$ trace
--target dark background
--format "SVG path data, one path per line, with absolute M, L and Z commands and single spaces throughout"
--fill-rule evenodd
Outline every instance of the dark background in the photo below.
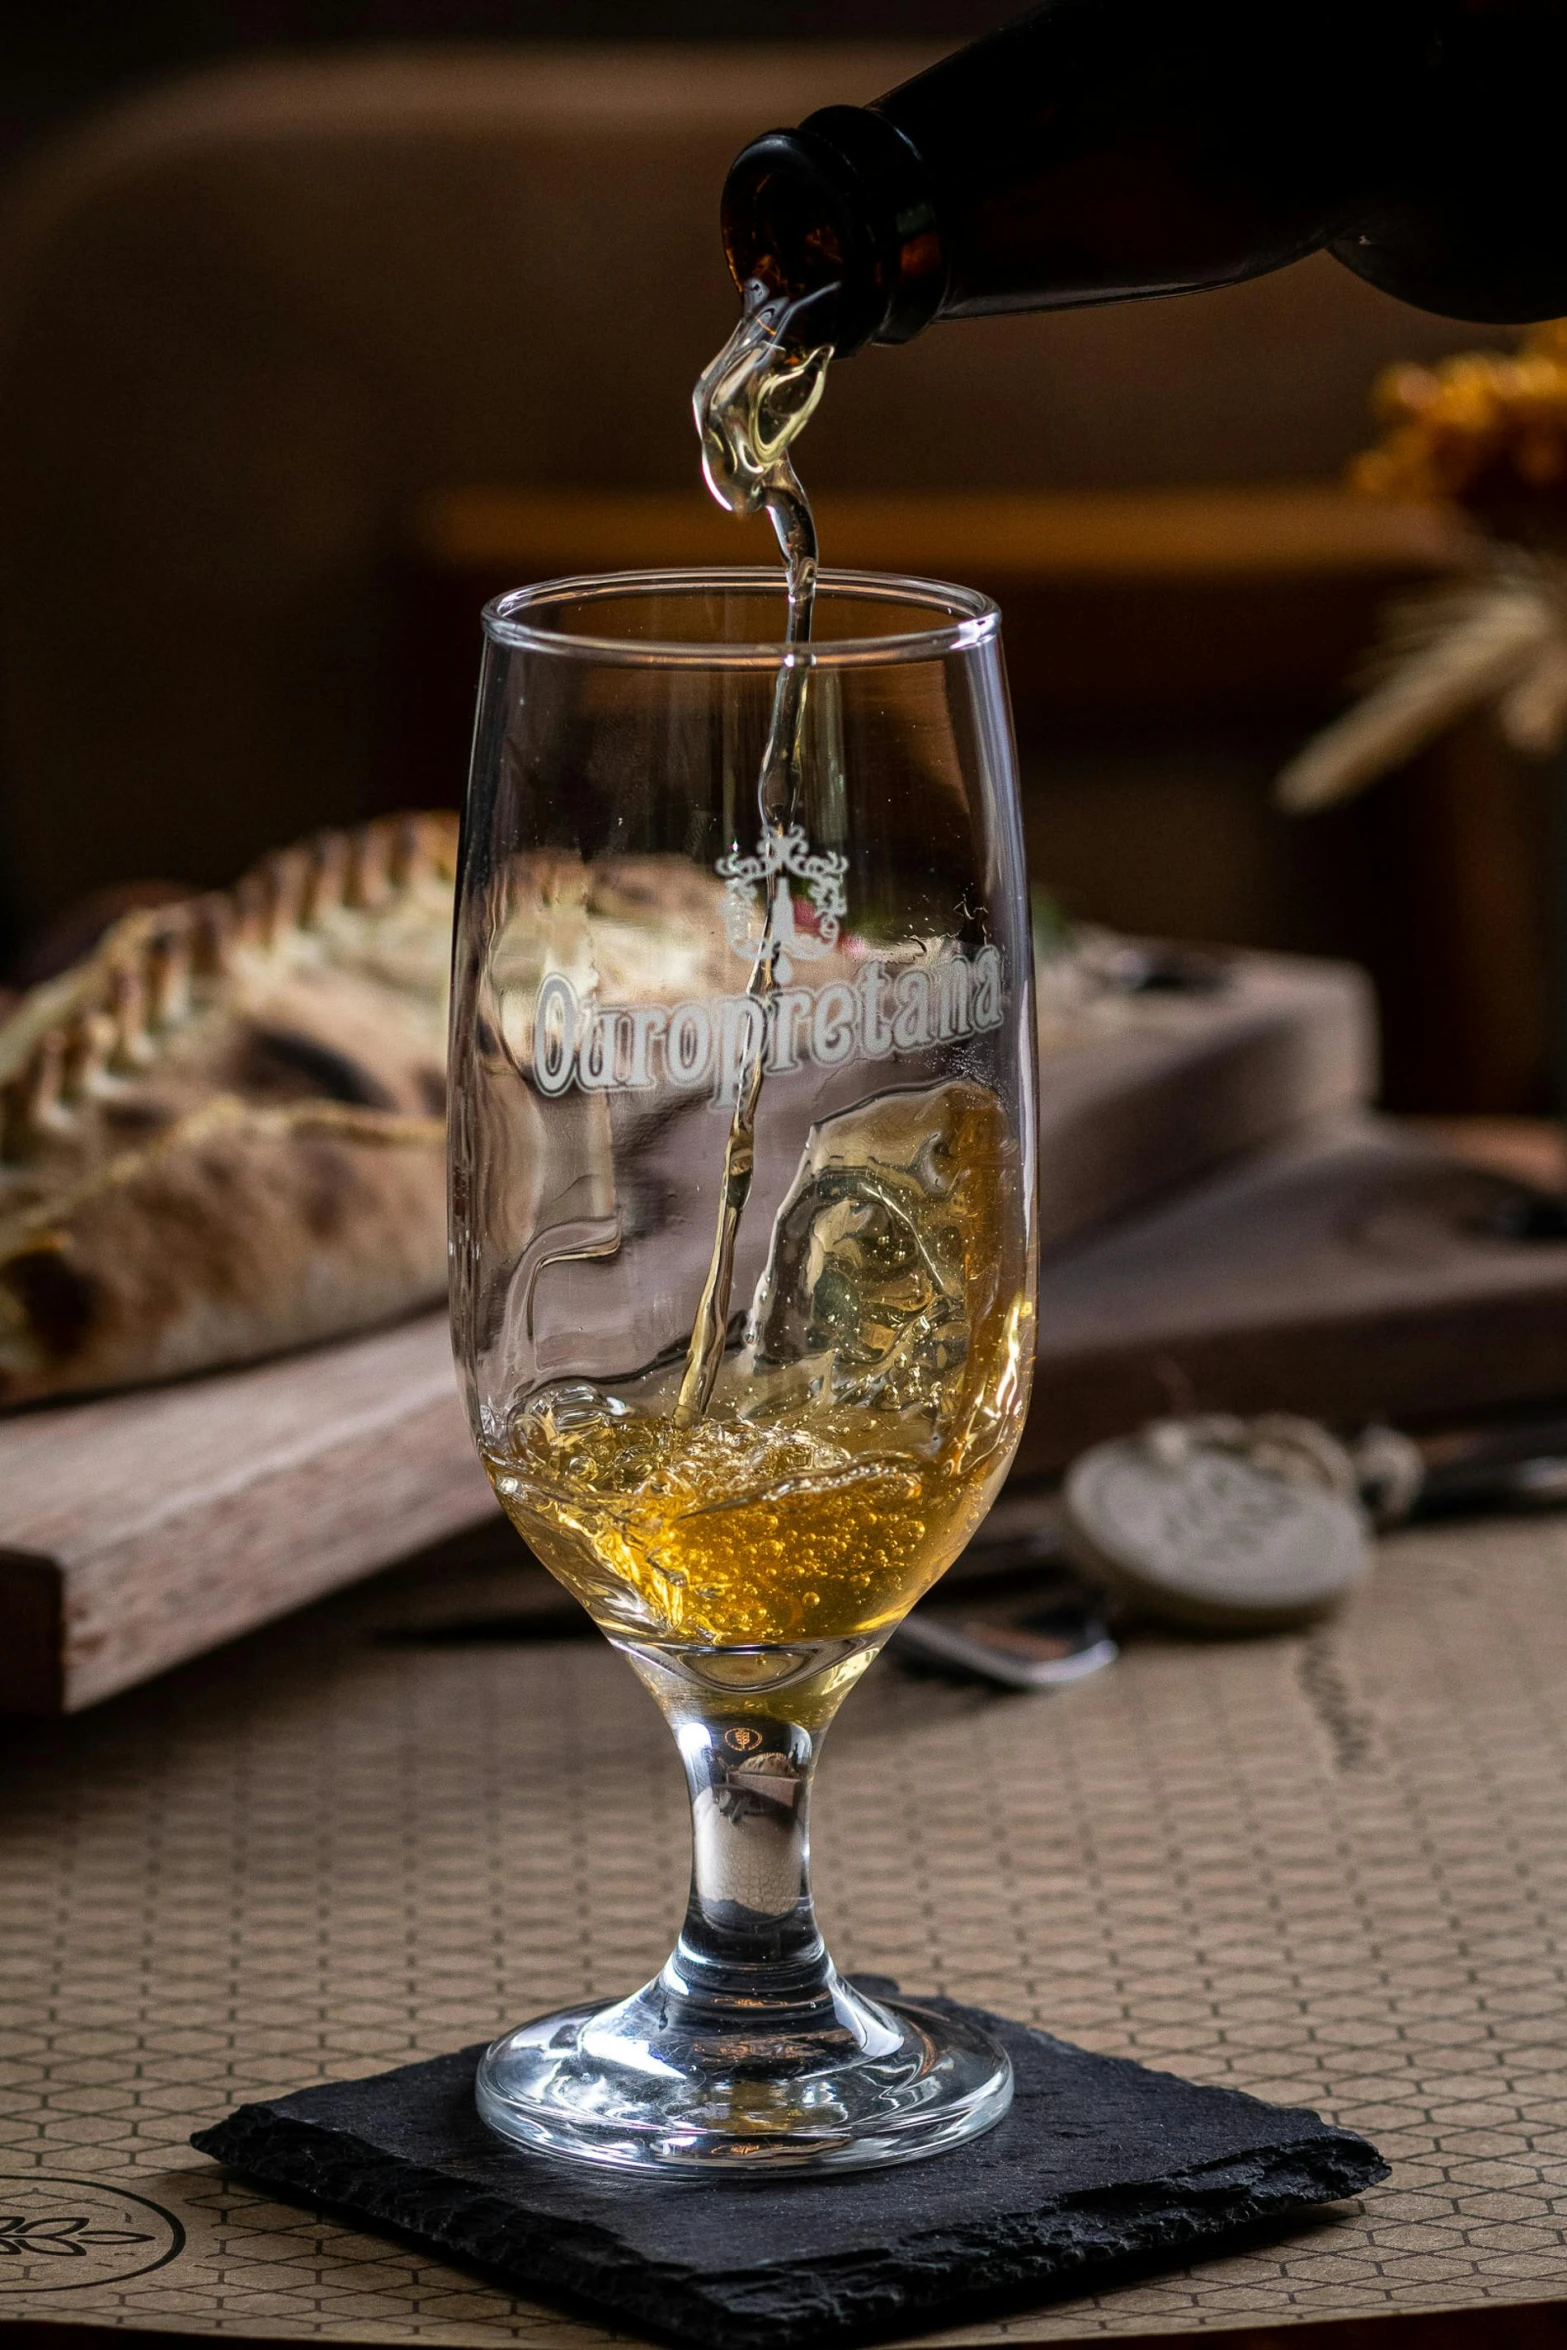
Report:
M 56 690 L 101 718 L 101 761 L 54 755 L 56 707 L 24 760 L 0 754 L 0 996 L 85 943 L 49 927 L 99 889 L 229 882 L 262 849 L 318 823 L 456 797 L 469 724 L 475 612 L 500 584 L 446 562 L 435 579 L 445 632 L 432 621 L 419 497 L 490 484 L 502 488 L 671 489 L 696 496 L 685 419 L 689 355 L 648 404 L 675 455 L 553 429 L 570 399 L 557 390 L 534 438 L 476 420 L 510 396 L 503 364 L 459 400 L 395 327 L 399 303 L 376 308 L 370 274 L 344 280 L 363 301 L 339 333 L 336 291 L 308 258 L 341 227 L 344 266 L 401 283 L 403 252 L 382 253 L 372 205 L 335 212 L 331 182 L 184 206 L 171 178 L 168 228 L 156 211 L 106 200 L 57 248 L 22 373 L 37 411 L 6 420 L 14 502 L 32 513 L 21 537 L 4 656 L 32 686 L 42 675 L 34 622 L 57 656 Z M 1270 799 L 1278 767 L 1346 695 L 1379 605 L 1400 584 L 1371 572 L 1185 583 L 1156 563 L 1147 577 L 1070 578 L 1008 606 L 1031 848 L 1039 878 L 1076 914 L 1134 932 L 1351 956 L 1373 970 L 1384 995 L 1390 1099 L 1401 1108 L 1515 1109 L 1546 1097 L 1547 934 L 1552 923 L 1543 813 L 1550 779 L 1501 751 L 1483 722 L 1335 817 L 1302 828 L 1279 816 Z M 867 356 L 838 382 L 810 445 L 813 486 L 891 491 L 1197 492 L 1273 482 L 1331 487 L 1370 430 L 1367 405 L 1378 369 L 1501 337 L 1442 323 L 1375 295 L 1325 256 L 1263 282 L 1184 303 L 965 325 L 906 354 Z M 0 26 L 0 169 L 24 198 L 48 175 L 51 141 L 114 101 L 231 62 L 352 56 L 399 46 L 655 41 L 751 46 L 742 74 L 769 70 L 758 46 L 875 40 L 956 47 L 1020 13 L 1014 0 L 28 0 Z M 280 670 L 271 713 L 308 712 L 267 775 L 282 801 L 187 787 L 125 722 L 112 652 L 117 617 L 109 584 L 85 627 L 50 549 L 156 544 L 172 499 L 212 517 L 207 537 L 187 528 L 179 560 L 199 569 L 209 558 L 216 603 L 255 615 Z M 192 603 L 173 601 L 157 654 L 168 703 L 190 686 L 192 760 L 223 741 L 218 623 L 185 635 Z M 714 235 L 691 241 L 689 269 L 658 246 L 686 307 L 716 307 L 679 342 L 711 350 L 728 296 Z M 593 210 L 565 170 L 558 210 L 581 273 L 583 222 Z M 77 501 L 117 517 L 118 539 L 95 536 L 72 505 L 77 475 L 97 485 Z M 76 449 L 136 448 L 121 475 L 76 461 Z M 200 345 L 188 378 L 156 358 L 166 322 L 181 350 Z M 506 322 L 526 366 L 550 367 L 520 314 Z M 442 315 L 427 236 L 415 255 L 431 316 Z M 417 403 L 462 411 L 449 451 Z M 361 402 L 360 375 L 379 366 L 397 394 Z M 27 812 L 34 862 L 7 832 L 7 806 Z M 319 518 L 325 553 L 299 552 L 287 535 Z M 205 306 L 233 324 L 202 341 L 189 322 Z M 99 417 L 152 419 L 116 438 Z M 142 567 L 173 594 L 170 562 Z
M 0 137 L 8 154 L 92 101 L 186 67 L 246 54 L 401 40 L 777 40 L 972 37 L 1024 12 L 997 0 L 670 0 L 662 6 L 637 5 L 637 0 L 435 0 L 337 0 L 337 5 L 307 5 L 304 0 L 238 0 L 228 6 L 157 4 L 157 0 L 89 0 L 88 4 L 51 7 L 43 0 L 25 0 L 0 39 Z

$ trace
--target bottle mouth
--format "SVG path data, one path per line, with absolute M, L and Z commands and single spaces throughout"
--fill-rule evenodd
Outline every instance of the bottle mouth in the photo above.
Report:
M 944 292 L 946 269 L 935 213 L 919 156 L 891 123 L 872 108 L 832 107 L 811 116 L 798 128 L 766 132 L 743 149 L 731 168 L 724 189 L 721 223 L 729 265 L 738 289 L 755 282 L 804 311 L 811 339 L 832 343 L 836 357 L 846 357 L 870 341 L 905 341 L 931 320 Z

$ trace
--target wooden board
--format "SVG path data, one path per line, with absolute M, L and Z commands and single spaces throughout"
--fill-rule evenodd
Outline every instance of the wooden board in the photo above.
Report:
M 208 1380 L 42 1410 L 0 1421 L 0 1708 L 71 1713 L 212 1647 L 474 1520 L 491 1506 L 455 1392 L 444 1315 Z M 1363 1099 L 1372 1079 L 1374 1032 L 1364 985 L 1349 967 L 1240 955 L 1217 992 L 1119 997 L 1044 1019 L 1041 1209 L 1046 1242 L 1058 1247 L 1087 1226 L 1310 1117 Z
M 1019 1474 L 1051 1473 L 1085 1445 L 1173 1409 L 1296 1410 L 1351 1424 L 1378 1416 L 1413 1425 L 1567 1396 L 1567 1241 L 1513 1242 L 1484 1230 L 1484 1217 L 1511 1187 L 1381 1118 L 1338 1117 L 1243 1157 L 1048 1256 L 1042 1273 L 1037 1381 Z M 74 1712 L 484 1517 L 492 1508 L 456 1393 L 443 1315 L 207 1381 L 22 1415 L 0 1425 L 0 1706 L 22 1712 Z
M 1100 998 L 1064 1014 L 1053 1005 L 1047 965 L 1041 966 L 1039 1034 L 1039 1229 L 1042 1250 L 1057 1251 L 1093 1228 L 1294 1130 L 1365 1104 L 1376 1090 L 1376 1016 L 1369 984 L 1354 966 L 1319 959 L 1224 952 L 1222 985 L 1211 992 L 1155 991 Z
M 1283 1141 L 1056 1256 L 1041 1272 L 1036 1387 L 1018 1468 L 1028 1474 L 1057 1470 L 1088 1443 L 1176 1410 L 1296 1411 L 1351 1425 L 1377 1419 L 1418 1426 L 1567 1396 L 1567 1240 L 1515 1240 L 1494 1229 L 1495 1212 L 1518 1192 L 1509 1179 L 1453 1160 L 1418 1134 L 1364 1114 Z
M 922 490 L 917 496 L 823 491 L 814 500 L 824 544 L 842 566 L 901 572 L 920 569 L 962 581 L 982 573 L 1026 581 L 1168 577 L 1182 580 L 1390 574 L 1450 567 L 1461 559 L 1461 533 L 1440 509 L 1367 499 L 1328 481 L 1090 492 L 976 493 Z M 764 518 L 742 533 L 731 515 L 687 493 L 480 487 L 438 493 L 426 502 L 415 521 L 414 542 L 427 561 L 449 571 L 497 572 L 518 580 L 580 569 L 776 561 L 776 550 Z
M 443 1312 L 372 1335 L 211 1378 L 21 1414 L 0 1423 L 0 1708 L 31 1713 L 75 1712 L 477 1520 L 495 1508 L 468 1433 L 452 1369 L 446 1318 Z
M 1440 511 L 1363 499 L 1334 484 L 1308 481 L 1207 489 L 981 494 L 922 490 L 917 496 L 822 492 L 816 502 L 821 542 L 835 566 L 956 580 L 991 593 L 1004 608 L 1010 687 L 1025 746 L 1059 724 L 1186 716 L 1229 725 L 1243 712 L 1310 718 L 1325 713 L 1370 637 L 1376 607 L 1389 591 L 1451 571 L 1465 560 L 1464 536 Z M 766 521 L 741 522 L 693 493 L 475 488 L 434 495 L 415 516 L 403 554 L 410 650 L 407 758 L 448 762 L 471 722 L 475 609 L 488 598 L 528 581 L 631 567 L 777 565 Z

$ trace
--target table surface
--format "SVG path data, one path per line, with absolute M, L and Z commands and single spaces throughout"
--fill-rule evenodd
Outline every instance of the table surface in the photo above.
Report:
M 1506 2310 L 1567 2295 L 1567 2054 L 1560 1924 L 1567 1869 L 1567 1521 L 1556 1517 L 1410 1531 L 1387 1543 L 1373 1581 L 1338 1621 L 1300 1636 L 1227 1643 L 1136 1637 L 1115 1669 L 1067 1694 L 1009 1697 L 878 1668 L 850 1702 L 829 1746 L 817 1823 L 821 1904 L 840 1961 L 1034 2020 L 1086 2045 L 1320 2110 L 1371 2135 L 1394 2165 L 1388 2185 L 1270 2245 L 938 2337 L 947 2343 L 1052 2343 L 1475 2308 L 1502 2340 Z M 73 1722 L 13 1726 L 0 1846 L 0 2231 L 0 2318 L 285 2339 L 568 2348 L 611 2338 L 404 2248 L 268 2200 L 193 2155 L 186 2133 L 246 2099 L 443 2051 L 571 1997 L 622 1991 L 658 1964 L 677 1921 L 686 1870 L 684 1800 L 668 1735 L 627 1669 L 598 1639 L 423 1639 L 406 1631 L 558 1601 L 531 1569 L 454 1563 L 396 1574 Z

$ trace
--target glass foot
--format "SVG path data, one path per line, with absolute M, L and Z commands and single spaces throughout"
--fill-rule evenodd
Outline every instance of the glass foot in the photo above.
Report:
M 1007 2054 L 973 2025 L 910 2003 L 869 1999 L 833 1975 L 809 2020 L 769 2017 L 762 2033 L 693 2030 L 663 1976 L 618 2004 L 565 2010 L 522 2026 L 490 2047 L 479 2067 L 476 2097 L 481 2118 L 502 2135 L 532 2149 L 624 2170 L 847 2169 L 910 2161 L 939 2153 L 995 2125 L 1011 2104 L 1013 2075 Z

